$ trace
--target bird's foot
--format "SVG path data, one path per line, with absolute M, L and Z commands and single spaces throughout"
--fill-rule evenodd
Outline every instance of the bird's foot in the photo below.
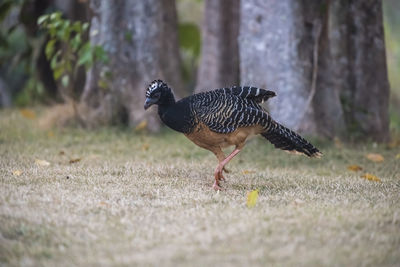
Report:
M 225 182 L 226 182 L 226 180 L 222 173 L 222 170 L 219 174 L 219 180 Z
M 215 179 L 215 181 L 213 185 L 214 190 L 218 191 L 219 190 L 223 190 L 221 186 L 220 185 L 220 181 L 225 181 L 225 179 L 222 173 L 222 169 L 217 168 L 215 171 L 214 175 Z
M 219 181 L 218 183 L 216 179 L 214 183 L 213 185 L 214 186 L 212 186 L 215 191 L 221 191 L 224 189 L 219 185 Z
M 218 166 L 214 173 L 215 179 L 219 181 L 223 181 L 225 182 L 226 180 L 223 174 L 223 169 L 219 169 Z

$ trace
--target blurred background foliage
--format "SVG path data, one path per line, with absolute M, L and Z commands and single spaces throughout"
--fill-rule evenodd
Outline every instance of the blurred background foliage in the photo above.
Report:
M 58 91 L 60 75 L 52 75 L 51 67 L 45 54 L 46 45 L 50 38 L 49 31 L 38 28 L 37 19 L 44 14 L 49 14 L 60 9 L 54 4 L 58 1 L 44 1 L 32 11 L 31 0 L 2 0 L 0 6 L 0 107 L 15 106 L 19 107 L 38 104 L 47 104 L 59 102 L 63 100 Z M 182 59 L 182 72 L 186 88 L 193 92 L 196 82 L 196 76 L 201 50 L 201 28 L 204 11 L 204 0 L 176 0 L 179 23 L 179 35 L 180 51 Z M 394 0 L 383 0 L 385 36 L 388 70 L 391 89 L 390 106 L 390 126 L 392 130 L 400 130 L 400 5 L 400 1 Z M 78 81 L 75 86 L 78 93 L 82 91 L 84 83 Z M 90 49 L 90 53 L 96 53 L 105 60 L 100 48 L 95 51 Z M 87 39 L 82 35 L 82 45 L 86 45 Z M 82 64 L 90 68 L 89 59 Z M 61 84 L 68 85 L 65 77 Z M 87 21 L 82 21 L 82 25 L 86 25 Z
M 394 0 L 383 0 L 384 16 L 385 40 L 386 44 L 386 48 L 388 71 L 389 80 L 391 88 L 390 107 L 390 124 L 392 129 L 400 129 L 400 1 Z

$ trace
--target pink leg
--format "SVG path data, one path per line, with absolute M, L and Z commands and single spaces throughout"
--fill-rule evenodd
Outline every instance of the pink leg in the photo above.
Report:
M 236 148 L 229 156 L 219 163 L 214 173 L 215 177 L 215 181 L 213 185 L 213 188 L 216 190 L 220 190 L 222 189 L 219 184 L 219 181 L 224 179 L 223 174 L 222 176 L 222 171 L 225 165 L 234 157 L 240 152 L 240 149 Z

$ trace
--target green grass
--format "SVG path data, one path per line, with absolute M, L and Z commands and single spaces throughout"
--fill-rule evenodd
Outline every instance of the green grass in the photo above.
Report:
M 316 142 L 325 155 L 322 159 L 311 159 L 278 151 L 261 138 L 252 139 L 245 148 L 228 166 L 227 182 L 223 184 L 225 191 L 215 192 L 211 188 L 216 160 L 211 153 L 195 146 L 182 135 L 166 130 L 157 135 L 139 134 L 127 129 L 103 129 L 91 132 L 79 129 L 40 130 L 35 120 L 24 119 L 17 111 L 0 111 L 0 265 L 71 266 L 125 265 L 186 266 L 241 266 L 245 265 L 262 266 L 398 266 L 400 258 L 400 159 L 395 158 L 400 148 L 389 149 L 384 145 L 365 144 L 336 146 L 326 142 Z M 260 189 L 258 202 L 252 210 L 246 207 L 246 194 L 253 189 Z M 382 163 L 370 162 L 364 157 L 368 153 L 380 153 L 386 158 Z M 366 172 L 377 175 L 383 182 L 369 181 L 359 177 Z M 357 164 L 365 168 L 360 173 L 347 170 L 349 164 Z M 50 166 L 37 166 L 35 159 L 50 161 Z M 69 163 L 70 159 L 82 159 L 76 163 Z M 13 174 L 17 169 L 23 173 L 18 176 Z

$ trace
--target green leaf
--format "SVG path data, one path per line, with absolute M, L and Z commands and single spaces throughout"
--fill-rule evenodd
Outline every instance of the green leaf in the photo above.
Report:
M 50 17 L 51 20 L 60 20 L 61 18 L 61 12 L 55 12 L 51 14 Z
M 75 37 L 73 37 L 70 41 L 72 50 L 75 52 L 76 52 L 81 44 L 82 40 L 81 39 L 81 35 L 77 34 L 76 33 Z
M 59 51 L 51 58 L 50 62 L 50 66 L 53 70 L 57 67 L 58 61 L 58 59 Z
M 82 31 L 85 32 L 87 31 L 89 27 L 89 23 L 85 22 L 87 23 L 83 23 L 82 27 Z
M 39 17 L 37 21 L 38 26 L 39 25 L 42 25 L 47 19 L 48 21 L 49 16 L 47 15 L 43 15 Z
M 45 53 L 48 60 L 49 59 L 53 56 L 54 52 L 54 49 L 56 41 L 55 39 L 51 39 L 51 40 L 47 42 L 45 49 Z
M 81 33 L 82 32 L 81 23 L 78 21 L 77 21 L 73 23 L 71 27 L 71 29 L 77 33 Z
M 55 80 L 58 80 L 64 72 L 64 67 L 62 66 L 58 66 L 57 68 L 53 69 L 53 76 Z
M 61 80 L 61 82 L 62 86 L 66 88 L 67 86 L 68 88 L 69 81 L 69 77 L 68 75 L 64 75 Z
M 77 66 L 83 65 L 87 66 L 87 64 L 92 62 L 93 60 L 92 61 L 93 56 L 91 47 L 89 42 L 87 42 L 80 50 L 78 54 L 79 59 L 78 60 L 77 64 L 79 65 Z M 90 64 L 91 65 L 87 67 L 89 67 L 92 65 Z
M 95 45 L 97 46 L 94 46 L 94 53 L 96 60 L 100 60 L 101 62 L 106 63 L 108 62 L 108 56 L 106 52 L 103 48 L 103 47 L 99 45 Z

